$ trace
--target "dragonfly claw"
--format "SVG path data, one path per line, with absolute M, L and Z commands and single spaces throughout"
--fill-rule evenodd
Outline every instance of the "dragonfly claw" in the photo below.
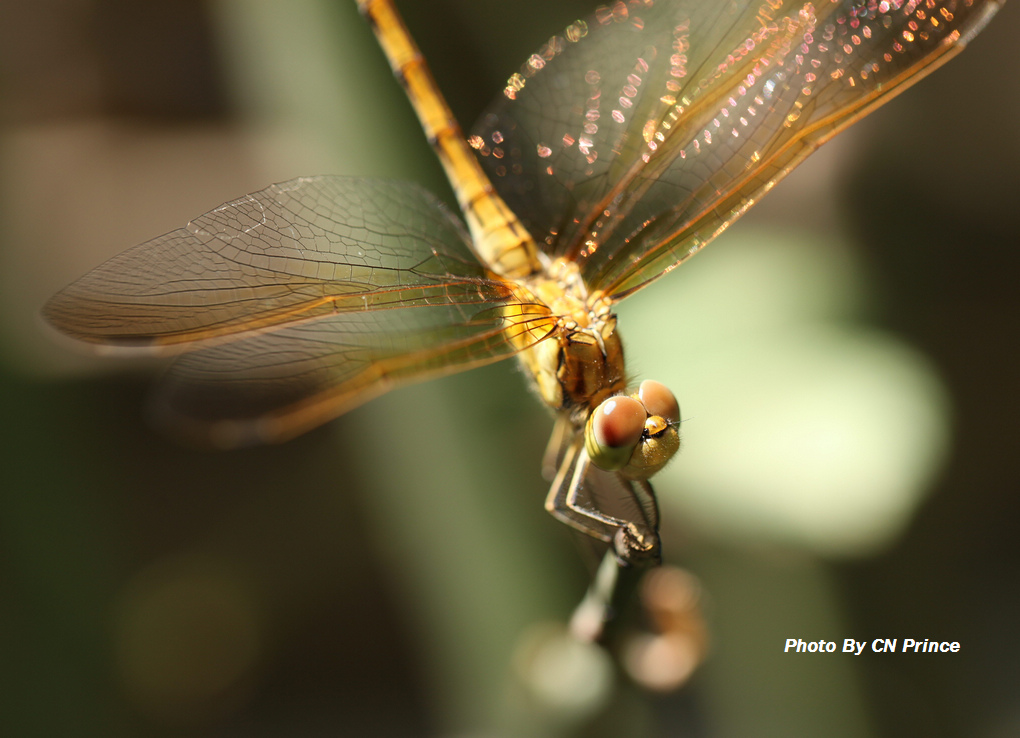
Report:
M 632 523 L 628 523 L 618 529 L 613 539 L 614 552 L 621 565 L 654 566 L 661 563 L 661 549 L 660 540 L 657 532 L 649 528 Z

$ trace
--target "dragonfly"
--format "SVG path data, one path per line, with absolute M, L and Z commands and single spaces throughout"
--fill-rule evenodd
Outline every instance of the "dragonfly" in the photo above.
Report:
M 553 36 L 514 73 L 468 135 L 463 135 L 392 0 L 357 0 L 452 184 L 464 221 L 417 184 L 322 175 L 290 180 L 228 202 L 174 231 L 117 255 L 54 296 L 44 307 L 44 317 L 61 332 L 99 347 L 176 356 L 153 399 L 162 423 L 221 448 L 284 441 L 399 386 L 517 356 L 536 393 L 557 417 L 542 468 L 552 481 L 545 506 L 555 517 L 606 545 L 623 566 L 653 564 L 661 559 L 658 504 L 649 480 L 680 447 L 680 406 L 671 391 L 650 379 L 635 385 L 627 374 L 614 305 L 688 260 L 735 221 L 817 147 L 960 52 L 1002 5 L 991 0 L 615 0 Z

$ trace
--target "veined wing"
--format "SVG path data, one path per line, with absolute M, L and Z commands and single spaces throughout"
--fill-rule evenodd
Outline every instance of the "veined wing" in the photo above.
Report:
M 548 253 L 576 259 L 589 286 L 619 299 L 676 266 L 716 236 L 821 143 L 949 58 L 977 32 L 1001 4 L 994 0 L 633 0 L 601 8 L 589 22 L 578 21 L 533 55 L 474 129 L 471 142 L 498 192 Z
M 297 434 L 399 384 L 499 360 L 547 336 L 554 326 L 548 309 L 512 283 L 490 276 L 470 251 L 463 228 L 430 194 L 412 184 L 353 178 L 317 177 L 293 180 L 232 201 L 173 232 L 122 253 L 63 290 L 46 305 L 43 315 L 59 329 L 83 341 L 160 352 L 191 351 L 172 366 L 156 405 L 162 416 L 190 433 L 224 445 L 283 439 Z
M 413 184 L 357 178 L 325 176 L 295 179 L 228 202 L 179 229 L 121 253 L 58 293 L 44 308 L 44 317 L 65 333 L 88 342 L 166 353 L 192 349 L 197 342 L 214 342 L 329 315 L 416 306 L 459 304 L 485 306 L 514 300 L 510 284 L 490 278 L 471 251 L 462 225 L 433 196 Z
M 337 314 L 186 353 L 172 364 L 153 397 L 152 409 L 158 423 L 192 439 L 222 447 L 281 441 L 294 437 L 402 384 L 436 377 L 497 361 L 548 335 L 554 326 L 545 307 L 492 299 L 477 303 L 433 303 Z

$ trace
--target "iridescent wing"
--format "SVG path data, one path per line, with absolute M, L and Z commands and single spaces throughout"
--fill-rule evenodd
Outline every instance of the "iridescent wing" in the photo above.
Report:
M 576 259 L 588 285 L 618 300 L 675 267 L 720 233 L 820 144 L 957 53 L 1002 4 L 994 0 L 631 0 L 600 8 L 590 21 L 578 21 L 532 56 L 477 125 L 470 140 L 498 192 L 548 254 Z
M 512 284 L 489 275 L 471 251 L 461 224 L 427 192 L 411 184 L 355 178 L 313 177 L 282 183 L 228 203 L 177 230 L 120 254 L 60 292 L 45 306 L 44 316 L 62 331 L 83 341 L 157 353 L 190 351 L 174 363 L 157 398 L 157 409 L 166 420 L 189 434 L 225 447 L 294 436 L 400 384 L 458 371 L 504 358 L 548 335 L 554 326 L 547 307 L 532 301 Z

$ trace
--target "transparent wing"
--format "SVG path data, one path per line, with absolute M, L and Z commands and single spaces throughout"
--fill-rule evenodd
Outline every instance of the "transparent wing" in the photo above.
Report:
M 471 251 L 461 224 L 427 192 L 409 183 L 326 176 L 291 180 L 227 203 L 176 230 L 118 255 L 57 294 L 44 308 L 44 316 L 63 332 L 84 341 L 165 352 L 188 350 L 197 342 L 215 341 L 329 315 L 412 306 L 455 303 L 485 306 L 513 301 L 511 285 L 490 279 Z
M 822 142 L 962 49 L 1001 4 L 993 0 L 730 0 L 621 0 L 598 10 L 593 18 L 575 23 L 532 56 L 477 125 L 470 140 L 498 192 L 548 253 L 577 259 L 588 285 L 619 299 L 676 266 L 718 234 Z
M 522 344 L 511 339 L 538 340 L 551 330 L 543 312 L 508 314 L 509 307 L 489 302 L 478 304 L 417 304 L 396 309 L 338 314 L 194 351 L 174 361 L 153 397 L 152 408 L 159 423 L 192 439 L 222 447 L 228 447 L 289 439 L 401 384 L 418 381 L 481 365 L 513 355 Z
M 171 233 L 124 252 L 60 292 L 44 308 L 45 317 L 64 333 L 88 342 L 161 352 L 191 351 L 172 367 L 156 404 L 161 415 L 190 433 L 223 445 L 287 438 L 322 422 L 401 383 L 495 361 L 547 336 L 554 326 L 546 306 L 532 302 L 514 284 L 489 277 L 470 251 L 462 226 L 428 193 L 412 184 L 336 177 L 315 177 L 284 182 L 226 204 Z

